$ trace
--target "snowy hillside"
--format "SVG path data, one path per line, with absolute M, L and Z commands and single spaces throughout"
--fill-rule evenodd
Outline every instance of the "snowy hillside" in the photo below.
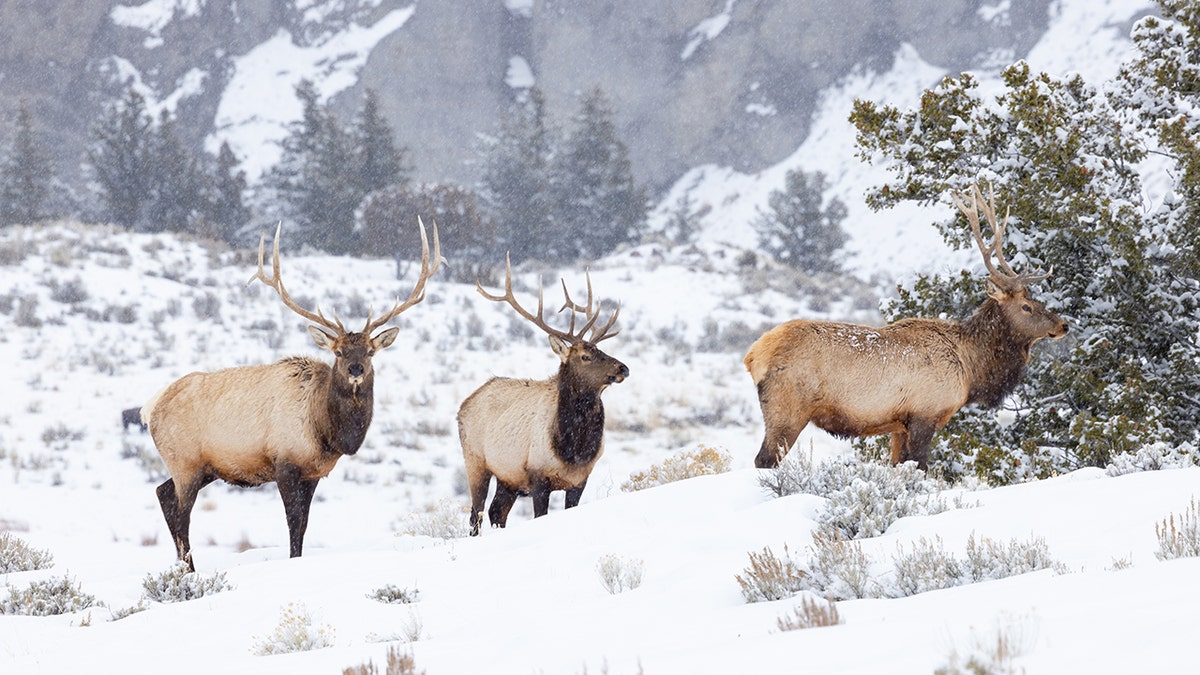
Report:
M 838 600 L 839 625 L 791 631 L 779 625 L 817 591 L 748 604 L 737 579 L 765 547 L 804 566 L 823 549 L 815 536 L 838 504 L 833 494 L 774 496 L 759 483 L 768 473 L 751 468 L 762 430 L 754 389 L 741 363 L 745 348 L 765 327 L 799 315 L 873 322 L 884 282 L 828 290 L 747 256 L 753 215 L 791 167 L 824 170 L 849 208 L 855 272 L 899 277 L 939 265 L 978 264 L 971 252 L 947 252 L 927 223 L 950 208 L 869 214 L 860 196 L 878 170 L 853 160 L 848 101 L 859 95 L 902 104 L 941 76 L 906 48 L 889 74 L 862 73 L 827 95 L 812 138 L 785 163 L 751 177 L 710 165 L 691 172 L 662 203 L 660 220 L 685 190 L 709 210 L 696 246 L 644 245 L 615 254 L 590 269 L 597 295 L 621 303 L 621 334 L 601 346 L 630 367 L 630 378 L 606 391 L 607 446 L 577 509 L 565 512 L 556 493 L 549 516 L 533 521 L 528 498 L 519 500 L 506 528 L 464 538 L 467 507 L 455 421 L 458 403 L 492 375 L 548 377 L 558 365 L 543 336 L 443 272 L 431 282 L 427 299 L 400 317 L 397 343 L 376 357 L 376 416 L 361 452 L 343 460 L 317 488 L 302 559 L 287 559 L 287 528 L 276 488 L 206 487 L 193 513 L 191 532 L 199 574 L 224 577 L 229 589 L 178 604 L 149 601 L 142 581 L 167 571 L 175 556 L 153 489 L 165 477 L 147 434 L 121 426 L 120 414 L 185 373 L 318 353 L 299 320 L 262 284 L 249 285 L 253 255 L 183 239 L 67 224 L 0 231 L 0 361 L 7 390 L 0 405 L 0 531 L 54 557 L 51 567 L 0 573 L 0 607 L 31 584 L 66 577 L 101 604 L 57 616 L 0 615 L 0 673 L 157 672 L 333 673 L 371 661 L 381 666 L 388 648 L 400 645 L 427 673 L 928 673 L 977 659 L 1003 672 L 1190 672 L 1200 557 L 1161 561 L 1157 530 L 1168 517 L 1178 524 L 1200 490 L 1200 468 L 1136 473 L 1091 469 L 1013 487 L 943 486 L 916 510 L 860 540 L 864 598 Z M 352 322 L 410 292 L 415 270 L 397 280 L 395 263 L 284 253 L 283 274 L 294 297 Z M 1037 68 L 1109 74 L 1128 48 L 1120 28 L 1142 2 L 1063 1 L 1051 33 L 1030 59 Z M 911 552 L 938 549 L 962 562 L 979 543 L 1041 542 L 1045 569 L 1025 573 L 1018 559 L 1006 575 L 905 595 L 899 565 Z M 731 471 L 633 492 L 620 489 L 631 477 L 675 455 L 709 449 L 728 455 Z M 288 611 L 310 613 L 311 628 L 329 647 L 261 656 Z M 519 268 L 516 291 L 531 303 L 541 274 L 550 306 L 556 304 L 561 276 L 577 294 L 584 286 L 583 270 Z M 835 462 L 849 453 L 846 444 L 808 429 L 792 455 Z M 610 595 L 597 568 L 610 560 L 643 573 L 638 587 Z M 393 605 L 369 597 L 391 587 L 411 590 L 414 602 Z M 892 503 L 867 500 L 867 515 Z M 878 485 L 859 479 L 862 495 Z

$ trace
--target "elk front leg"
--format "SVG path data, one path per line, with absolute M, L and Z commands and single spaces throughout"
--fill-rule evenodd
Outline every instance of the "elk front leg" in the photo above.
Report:
M 179 484 L 173 478 L 165 481 L 157 487 L 156 492 L 165 519 L 177 551 L 177 559 L 186 563 L 193 573 L 195 569 L 191 553 L 189 537 L 190 525 L 190 513 L 200 489 L 212 482 L 213 478 L 206 477 Z
M 537 477 L 531 482 L 530 495 L 533 501 L 534 517 L 537 518 L 546 515 L 549 509 L 549 502 L 551 490 L 550 480 L 541 477 Z
M 582 494 L 586 485 L 586 478 L 579 486 L 565 490 L 565 508 L 572 508 L 578 505 Z
M 927 470 L 927 462 L 932 438 L 936 430 L 936 425 L 932 422 L 920 419 L 911 419 L 906 426 L 906 440 L 903 453 L 900 461 L 916 461 L 918 467 L 922 470 Z M 896 451 L 893 446 L 893 457 Z
M 285 463 L 276 469 L 276 483 L 283 502 L 289 531 L 290 557 L 298 557 L 302 555 L 303 540 L 307 526 L 309 511 L 318 481 L 317 479 L 308 480 L 302 479 L 299 467 Z

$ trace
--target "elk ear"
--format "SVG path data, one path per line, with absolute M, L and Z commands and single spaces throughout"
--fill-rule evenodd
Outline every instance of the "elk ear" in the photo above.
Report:
M 1006 291 L 992 279 L 988 278 L 985 283 L 985 288 L 988 296 L 999 302 L 1009 298 L 1009 293 Z
M 334 344 L 336 337 L 331 335 L 315 325 L 308 325 L 308 330 L 317 345 L 322 348 L 332 351 L 334 350 Z
M 572 345 L 567 341 L 555 335 L 549 335 L 549 341 L 553 350 L 559 357 L 561 361 L 566 362 Z
M 377 351 L 381 350 L 390 346 L 396 338 L 399 332 L 399 327 L 392 327 L 379 333 L 370 339 L 372 347 Z

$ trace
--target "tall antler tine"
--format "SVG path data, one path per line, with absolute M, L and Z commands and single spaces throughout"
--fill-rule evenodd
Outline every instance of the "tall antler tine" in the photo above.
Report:
M 408 299 L 402 301 L 398 298 L 390 311 L 374 320 L 369 320 L 362 332 L 369 333 L 385 324 L 393 318 L 414 305 L 424 300 L 427 281 L 437 272 L 443 260 L 440 254 L 440 244 L 436 222 L 433 223 L 435 252 L 433 260 L 431 265 L 427 234 L 422 219 L 418 215 L 418 223 L 422 244 L 422 265 L 421 270 Z

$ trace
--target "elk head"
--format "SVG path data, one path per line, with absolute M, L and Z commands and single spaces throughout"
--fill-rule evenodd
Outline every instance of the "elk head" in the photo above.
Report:
M 970 224 L 973 236 L 989 272 L 986 288 L 989 297 L 996 301 L 1002 313 L 1018 334 L 1029 337 L 1029 344 L 1041 338 L 1057 339 L 1069 332 L 1067 323 L 1029 295 L 1028 286 L 1049 277 L 1052 272 L 1015 273 L 1003 256 L 1003 240 L 1009 217 L 1007 210 L 1004 221 L 1000 222 L 995 213 L 994 191 L 990 185 L 986 203 L 978 185 L 973 185 L 971 193 L 951 191 L 951 198 Z M 990 246 L 984 244 L 979 217 L 981 211 L 993 230 L 993 240 Z
M 570 323 L 566 332 L 549 326 L 544 316 L 543 290 L 539 279 L 537 312 L 533 313 L 521 307 L 513 295 L 511 262 L 506 255 L 505 295 L 490 295 L 477 280 L 477 291 L 488 300 L 507 303 L 520 315 L 547 334 L 552 349 L 562 362 L 562 372 L 572 378 L 573 383 L 599 392 L 611 384 L 622 382 L 629 374 L 628 367 L 599 349 L 595 344 L 620 332 L 613 329 L 620 312 L 619 304 L 602 327 L 596 326 L 600 313 L 600 303 L 594 302 L 590 274 L 585 272 L 587 283 L 587 300 L 583 306 L 571 301 L 564 279 L 562 283 L 565 301 L 559 312 L 570 310 Z M 576 330 L 576 314 L 582 314 L 584 323 Z M 588 340 L 583 337 L 589 330 L 593 332 Z
M 379 351 L 392 345 L 400 329 L 394 327 L 371 334 L 401 313 L 424 299 L 426 283 L 437 270 L 442 261 L 436 222 L 433 226 L 434 252 L 431 260 L 427 236 L 422 220 L 417 217 L 422 243 L 422 264 L 420 274 L 408 299 L 403 301 L 397 298 L 392 310 L 373 320 L 370 312 L 363 330 L 356 332 L 347 330 L 335 314 L 333 320 L 326 319 L 318 306 L 315 313 L 300 306 L 290 297 L 283 284 L 280 271 L 280 247 L 281 223 L 277 226 L 273 248 L 273 270 L 271 278 L 267 276 L 264 269 L 265 233 L 260 238 L 257 273 L 248 282 L 261 281 L 276 291 L 287 308 L 314 324 L 307 327 L 316 345 L 333 353 L 335 357 L 333 369 L 335 383 L 345 383 L 354 394 L 362 388 L 370 389 L 373 381 L 372 357 Z

